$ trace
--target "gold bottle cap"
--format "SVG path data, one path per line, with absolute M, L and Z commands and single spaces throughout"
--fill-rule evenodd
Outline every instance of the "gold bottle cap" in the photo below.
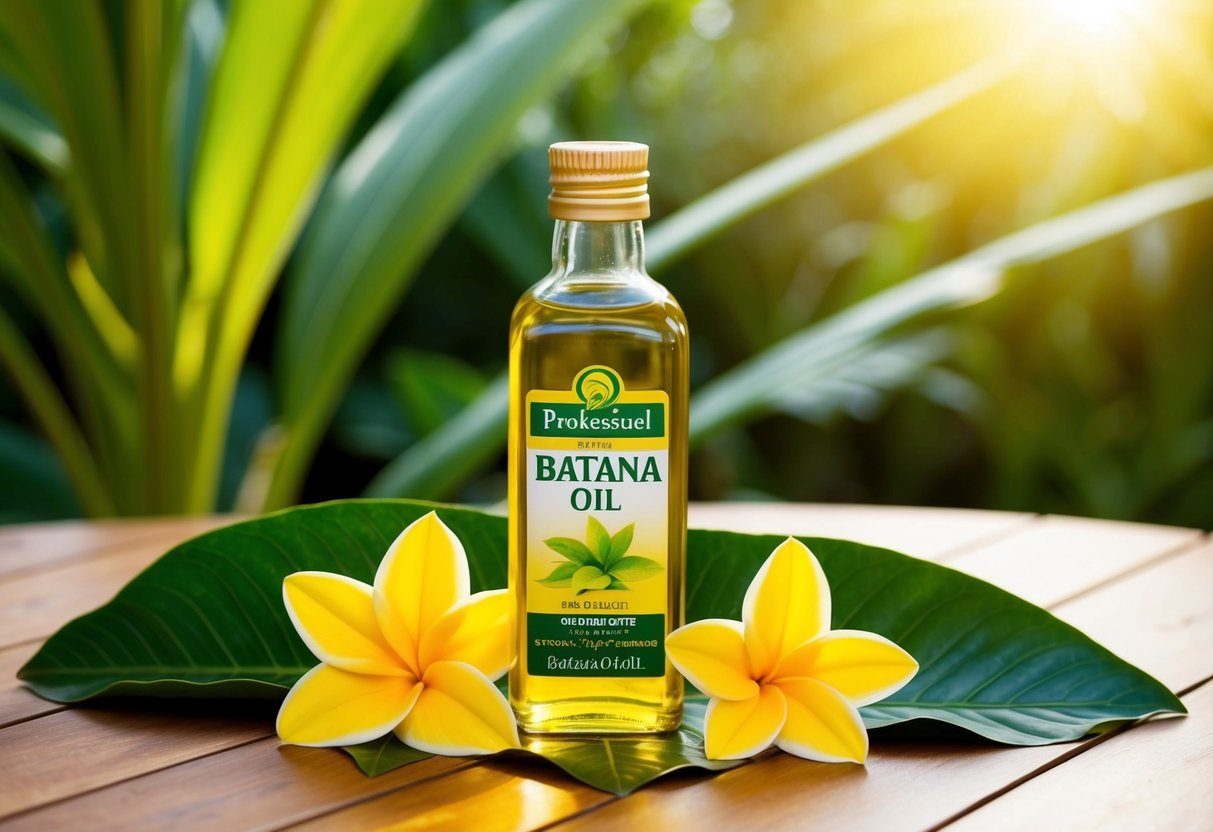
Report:
M 555 219 L 598 222 L 615 222 L 645 219 L 651 215 L 647 187 L 648 145 L 630 142 L 588 141 L 583 142 L 562 142 L 551 145 L 549 149 L 552 191 L 549 197 L 549 215 Z

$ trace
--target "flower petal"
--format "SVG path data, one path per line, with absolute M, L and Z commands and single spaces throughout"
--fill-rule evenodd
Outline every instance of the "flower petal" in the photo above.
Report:
M 353 672 L 380 675 L 404 675 L 408 673 L 401 660 L 384 639 L 376 619 L 370 586 L 344 576 L 323 572 L 299 572 L 288 576 L 283 583 L 283 597 L 288 615 L 302 639 L 317 658 L 334 667 Z
M 760 569 L 747 590 L 743 605 L 743 618 L 745 638 L 755 679 L 764 679 L 785 654 L 798 645 L 829 629 L 831 614 L 831 597 L 827 580 L 817 560 L 806 546 L 794 538 L 789 538 L 775 549 Z
M 504 696 L 484 675 L 468 664 L 451 661 L 439 661 L 429 666 L 424 678 L 424 689 L 416 705 L 396 731 L 397 736 L 405 743 L 419 750 L 450 756 L 489 754 L 520 745 L 515 718 Z
M 752 678 L 741 622 L 724 619 L 704 619 L 679 628 L 665 638 L 668 658 L 685 678 L 710 697 L 734 701 L 750 699 L 758 694 L 758 685 Z
M 435 662 L 443 660 L 464 662 L 473 666 L 492 680 L 499 678 L 508 668 L 511 658 L 510 625 L 510 601 L 507 590 L 493 590 L 478 593 L 457 604 L 440 617 L 422 635 L 419 651 L 420 666 L 423 670 Z
M 349 672 L 321 664 L 304 675 L 290 690 L 279 711 L 276 726 L 279 737 L 286 743 L 308 746 L 336 746 L 368 742 L 385 735 L 404 720 L 418 699 L 423 686 L 410 676 L 378 676 Z
M 768 748 L 783 726 L 787 711 L 786 698 L 779 689 L 769 685 L 763 685 L 756 696 L 743 701 L 711 700 L 705 713 L 705 755 L 710 759 L 743 759 L 754 755 Z
M 808 759 L 823 762 L 865 762 L 868 749 L 868 736 L 857 709 L 836 691 L 824 683 L 808 678 L 780 679 L 773 684 L 785 694 L 787 703 L 787 719 L 774 743 L 786 752 Z
M 390 546 L 377 571 L 374 584 L 374 605 L 379 624 L 389 644 L 415 669 L 420 671 L 417 654 L 422 635 L 429 626 L 451 607 L 468 596 L 470 584 L 466 556 L 462 544 L 433 511 L 409 525 Z
M 786 655 L 774 671 L 773 678 L 777 680 L 793 677 L 810 677 L 830 686 L 858 707 L 874 703 L 892 694 L 911 680 L 918 670 L 918 663 L 902 648 L 880 635 L 859 630 L 837 630 L 822 635 L 798 647 Z

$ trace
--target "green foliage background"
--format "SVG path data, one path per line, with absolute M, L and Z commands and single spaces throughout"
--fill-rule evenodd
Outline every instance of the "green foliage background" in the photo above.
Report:
M 372 13 L 347 0 L 309 0 L 267 12 L 241 0 L 64 4 L 13 0 L 0 10 L 0 368 L 0 520 L 261 507 L 367 493 L 490 502 L 504 496 L 502 397 L 506 321 L 515 297 L 547 270 L 546 143 L 565 138 L 631 138 L 652 144 L 651 264 L 688 310 L 694 340 L 692 498 L 881 502 L 1021 509 L 1213 526 L 1213 494 L 1213 207 L 1213 106 L 1199 81 L 1213 74 L 1213 30 L 1207 10 L 1163 0 L 1154 23 L 1085 48 L 1075 33 L 1044 42 L 1016 3 L 849 3 L 791 0 L 616 2 L 457 0 Z M 326 61 L 319 21 L 363 14 Z M 201 343 L 199 382 L 182 385 L 178 369 Z

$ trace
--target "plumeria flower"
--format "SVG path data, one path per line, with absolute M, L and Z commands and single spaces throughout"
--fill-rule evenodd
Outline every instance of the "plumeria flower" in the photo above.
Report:
M 467 559 L 460 541 L 433 511 L 408 526 L 392 543 L 378 569 L 373 587 L 344 576 L 323 572 L 299 572 L 285 578 L 283 592 L 287 611 L 299 634 L 321 663 L 301 677 L 285 698 L 277 718 L 277 734 L 287 743 L 311 746 L 335 746 L 368 742 L 393 731 L 403 742 L 419 750 L 446 755 L 486 754 L 520 746 L 515 720 L 504 696 L 491 682 L 505 673 L 509 662 L 509 604 L 505 589 L 470 595 Z
M 824 762 L 865 762 L 869 740 L 857 708 L 887 697 L 907 683 L 919 668 L 914 658 L 883 636 L 856 630 L 831 630 L 831 597 L 827 579 L 813 553 L 802 543 L 791 537 L 776 548 L 755 576 L 745 595 L 741 622 L 723 619 L 706 619 L 681 627 L 669 635 L 666 643 L 670 660 L 689 681 L 710 697 L 705 720 L 706 757 L 713 759 L 740 759 L 755 755 L 772 745 L 797 756 Z

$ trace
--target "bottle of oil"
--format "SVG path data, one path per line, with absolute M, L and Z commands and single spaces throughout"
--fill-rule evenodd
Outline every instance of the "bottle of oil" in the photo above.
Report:
M 511 321 L 509 451 L 510 587 L 514 601 L 516 658 L 509 676 L 510 700 L 523 731 L 534 733 L 641 733 L 674 730 L 681 722 L 682 683 L 664 654 L 664 636 L 681 623 L 685 550 L 688 395 L 688 338 L 685 317 L 672 295 L 644 272 L 642 219 L 649 217 L 647 146 L 628 142 L 569 142 L 552 145 L 549 211 L 555 222 L 552 271 L 519 300 Z

